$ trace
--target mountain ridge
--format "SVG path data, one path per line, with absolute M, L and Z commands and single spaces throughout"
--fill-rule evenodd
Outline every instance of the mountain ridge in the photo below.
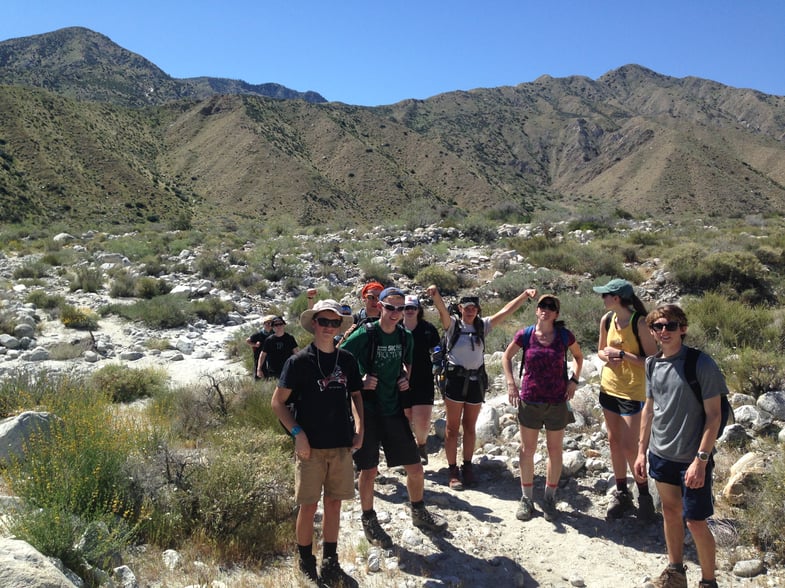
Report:
M 391 105 L 368 107 L 230 92 L 217 78 L 192 78 L 213 86 L 203 95 L 181 96 L 161 69 L 118 46 L 105 48 L 84 65 L 69 46 L 56 43 L 58 31 L 32 44 L 58 47 L 46 53 L 56 67 L 44 66 L 36 53 L 14 53 L 13 64 L 0 47 L 0 116 L 0 221 L 11 222 L 169 222 L 186 217 L 198 225 L 286 219 L 300 225 L 373 223 L 388 220 L 416 224 L 475 215 L 518 218 L 540 213 L 564 216 L 597 215 L 730 216 L 785 213 L 785 98 L 696 78 L 673 78 L 630 63 L 593 80 L 582 75 L 556 79 L 546 75 L 519 85 L 443 93 L 425 100 L 407 99 Z M 158 75 L 154 93 L 145 93 L 144 78 Z M 112 42 L 100 34 L 75 30 L 94 42 Z M 48 80 L 49 88 L 30 88 L 30 80 Z M 62 82 L 55 72 L 66 69 L 70 77 Z M 97 58 L 121 54 L 129 66 L 118 66 L 119 57 Z M 14 77 L 22 69 L 28 78 Z M 242 90 L 244 81 L 230 87 Z

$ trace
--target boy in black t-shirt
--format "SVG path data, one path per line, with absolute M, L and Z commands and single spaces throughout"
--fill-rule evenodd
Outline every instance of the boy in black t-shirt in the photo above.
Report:
M 298 346 L 294 337 L 284 331 L 286 323 L 282 317 L 278 316 L 272 320 L 273 334 L 265 339 L 257 364 L 257 376 L 267 378 L 276 378 L 280 376 L 282 372 L 283 366 L 287 359 L 298 351 Z
M 361 391 L 362 381 L 356 360 L 349 352 L 335 348 L 334 336 L 348 328 L 352 320 L 351 316 L 342 315 L 340 305 L 331 299 L 316 302 L 313 308 L 302 313 L 300 321 L 304 329 L 315 334 L 313 343 L 286 361 L 271 401 L 272 408 L 284 426 L 294 437 L 296 454 L 295 499 L 299 507 L 296 525 L 296 537 L 299 553 L 299 572 L 308 581 L 320 586 L 357 586 L 356 581 L 345 573 L 338 564 L 337 549 L 341 501 L 354 498 L 354 482 L 352 452 L 363 446 L 364 416 Z M 323 555 L 320 573 L 316 570 L 316 559 L 312 550 L 314 517 L 324 488 Z M 292 403 L 294 411 L 289 410 L 286 403 Z

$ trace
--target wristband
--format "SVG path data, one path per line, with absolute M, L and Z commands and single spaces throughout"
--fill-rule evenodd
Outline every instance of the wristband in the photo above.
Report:
M 302 428 L 298 425 L 296 425 L 291 429 L 290 433 L 293 438 L 296 438 L 297 435 L 302 432 Z
M 574 382 L 576 385 L 579 384 L 579 379 L 574 375 L 570 377 L 570 381 Z

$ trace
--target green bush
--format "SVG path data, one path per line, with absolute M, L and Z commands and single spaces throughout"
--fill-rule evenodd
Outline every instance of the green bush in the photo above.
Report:
M 233 306 L 231 302 L 215 297 L 211 297 L 203 300 L 199 300 L 192 302 L 192 309 L 194 314 L 200 318 L 212 324 L 225 324 L 228 320 L 228 313 L 233 310 Z
M 459 280 L 455 273 L 450 271 L 439 265 L 434 264 L 421 269 L 414 278 L 415 283 L 423 287 L 427 287 L 434 284 L 439 288 L 440 293 L 447 295 L 457 293 L 459 288 Z
M 26 448 L 24 460 L 11 462 L 3 475 L 14 494 L 22 498 L 25 506 L 8 512 L 7 526 L 14 536 L 25 540 L 47 556 L 56 557 L 77 572 L 84 571 L 83 561 L 106 568 L 109 564 L 108 555 L 130 541 L 138 510 L 133 500 L 124 468 L 128 453 L 138 446 L 142 437 L 130 421 L 119 424 L 107 417 L 108 402 L 106 397 L 82 386 L 79 382 L 60 379 L 39 399 L 45 409 L 59 416 L 47 433 L 42 431 L 31 436 Z M 95 542 L 80 543 L 80 538 L 88 530 L 94 535 L 99 532 Z
M 122 304 L 112 304 L 104 308 L 102 312 L 113 313 L 132 321 L 142 321 L 148 326 L 156 328 L 175 328 L 185 326 L 194 315 L 193 310 L 186 298 L 180 295 L 166 294 L 147 300 L 141 300 L 130 305 Z
M 26 297 L 26 301 L 35 305 L 37 308 L 51 310 L 60 307 L 65 301 L 64 297 L 60 295 L 54 295 L 47 293 L 45 290 L 39 289 L 30 292 Z
M 785 383 L 785 359 L 780 352 L 765 351 L 746 347 L 722 361 L 728 376 L 728 384 L 731 389 L 750 395 L 756 398 L 764 393 L 777 390 L 782 390 Z
M 733 300 L 715 292 L 707 292 L 702 298 L 690 297 L 684 299 L 683 305 L 690 324 L 688 335 L 691 341 L 697 346 L 704 347 L 711 341 L 718 343 L 729 350 L 750 347 L 756 349 L 768 349 L 774 351 L 781 351 L 783 342 L 783 328 L 780 321 L 775 321 L 773 311 L 767 307 L 756 306 L 737 300 Z
M 375 280 L 385 285 L 390 282 L 390 268 L 386 262 L 367 256 L 363 256 L 359 261 L 358 265 L 363 275 L 365 281 Z
M 16 268 L 12 274 L 14 279 L 37 279 L 45 277 L 48 272 L 48 266 L 41 262 L 26 262 L 25 264 Z
M 96 293 L 103 287 L 103 273 L 98 269 L 86 267 L 79 267 L 71 274 L 69 288 L 72 291 L 81 290 L 85 292 L 89 292 Z
M 94 330 L 98 329 L 98 317 L 95 312 L 88 308 L 78 308 L 64 302 L 60 307 L 60 320 L 65 327 L 74 329 L 85 330 Z
M 134 295 L 139 298 L 149 299 L 169 293 L 172 288 L 170 284 L 164 280 L 151 277 L 141 277 L 136 282 L 134 286 Z
M 197 270 L 202 277 L 212 280 L 219 280 L 227 278 L 231 273 L 225 263 L 221 260 L 219 256 L 213 253 L 205 253 L 199 257 L 196 263 Z
M 111 283 L 109 293 L 111 297 L 118 298 L 127 298 L 134 297 L 137 278 L 127 271 L 120 271 L 114 278 Z
M 414 278 L 421 269 L 427 265 L 428 261 L 425 257 L 422 248 L 418 247 L 414 247 L 408 252 L 397 257 L 394 264 L 399 268 L 400 272 L 410 278 Z
M 93 372 L 90 378 L 90 385 L 97 390 L 106 394 L 115 402 L 131 402 L 138 399 L 151 397 L 163 393 L 167 386 L 167 374 L 162 370 L 150 368 L 136 369 L 118 364 L 109 364 Z
M 726 251 L 711 253 L 696 245 L 691 244 L 682 247 L 673 253 L 668 265 L 676 278 L 688 292 L 698 295 L 708 292 L 721 292 L 727 297 L 741 300 L 749 304 L 774 303 L 775 297 L 768 279 L 766 269 L 752 253 L 736 251 Z

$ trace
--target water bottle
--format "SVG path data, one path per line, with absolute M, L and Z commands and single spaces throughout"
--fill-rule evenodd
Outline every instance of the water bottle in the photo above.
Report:
M 442 369 L 442 357 L 441 348 L 438 344 L 437 346 L 433 347 L 431 351 L 432 367 L 432 372 L 435 376 L 440 373 Z

